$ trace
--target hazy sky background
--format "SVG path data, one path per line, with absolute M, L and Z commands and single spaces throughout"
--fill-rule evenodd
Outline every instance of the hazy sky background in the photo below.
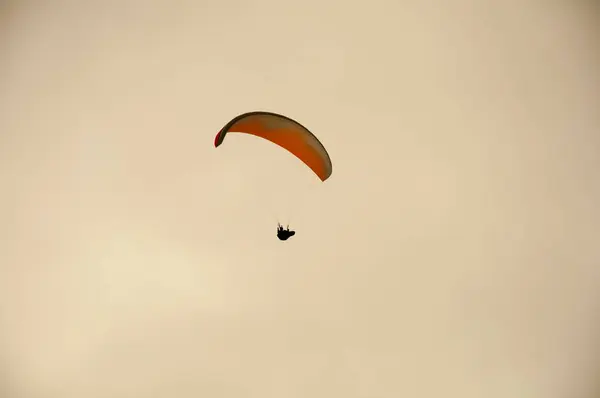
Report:
M 64 1 L 0 1 L 0 390 L 7 398 L 322 397 L 588 398 L 600 355 L 600 177 L 600 58 L 598 9 L 583 1 L 272 1 Z M 230 136 L 219 150 L 213 147 L 214 134 L 232 117 L 250 110 L 269 110 L 293 117 L 318 134 L 335 163 L 332 178 L 322 185 L 301 163 L 273 145 L 251 137 Z M 291 218 L 298 235 L 283 244 L 275 238 L 276 215 Z

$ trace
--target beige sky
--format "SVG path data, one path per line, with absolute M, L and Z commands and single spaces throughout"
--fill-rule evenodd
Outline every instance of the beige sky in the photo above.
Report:
M 600 53 L 597 9 L 577 1 L 296 1 L 65 1 L 0 2 L 0 339 L 0 395 L 12 398 L 312 397 L 316 398 L 479 397 L 590 397 L 600 349 L 600 246 L 597 231 L 600 219 Z M 335 167 L 331 179 L 322 184 L 295 158 L 254 137 L 232 136 L 218 150 L 211 145 L 215 134 L 232 116 L 260 109 L 284 113 L 309 127 L 328 148 Z M 284 244 L 275 238 L 276 215 L 289 217 L 299 234 Z

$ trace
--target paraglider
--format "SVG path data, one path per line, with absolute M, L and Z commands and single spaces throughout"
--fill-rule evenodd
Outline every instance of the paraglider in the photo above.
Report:
M 326 181 L 332 174 L 332 163 L 328 153 L 319 140 L 305 127 L 291 118 L 275 113 L 259 111 L 242 114 L 234 118 L 225 125 L 215 137 L 214 146 L 219 147 L 230 133 L 241 133 L 253 135 L 270 141 L 294 155 L 313 171 L 322 182 Z M 290 237 L 295 235 L 295 232 L 278 225 L 278 231 L 277 235 L 280 240 L 286 240 Z
M 282 225 L 278 224 L 277 232 L 277 236 L 279 239 L 284 241 L 295 235 L 295 231 L 289 229 L 288 225 L 285 230 Z

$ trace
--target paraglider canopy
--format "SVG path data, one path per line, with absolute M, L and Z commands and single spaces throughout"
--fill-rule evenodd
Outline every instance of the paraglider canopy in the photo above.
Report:
M 234 118 L 223 127 L 216 136 L 214 142 L 215 147 L 221 146 L 227 134 L 234 133 L 244 133 L 260 137 L 276 144 L 290 152 L 304 163 L 323 181 L 327 180 L 332 174 L 332 165 L 331 160 L 326 150 L 319 140 L 306 128 L 294 120 L 279 114 L 261 111 L 256 111 L 242 114 Z

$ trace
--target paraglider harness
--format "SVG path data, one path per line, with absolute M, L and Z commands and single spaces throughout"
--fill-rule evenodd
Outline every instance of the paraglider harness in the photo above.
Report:
M 295 235 L 295 231 L 289 229 L 288 225 L 285 230 L 282 225 L 278 224 L 277 232 L 277 236 L 280 240 L 284 241 Z

